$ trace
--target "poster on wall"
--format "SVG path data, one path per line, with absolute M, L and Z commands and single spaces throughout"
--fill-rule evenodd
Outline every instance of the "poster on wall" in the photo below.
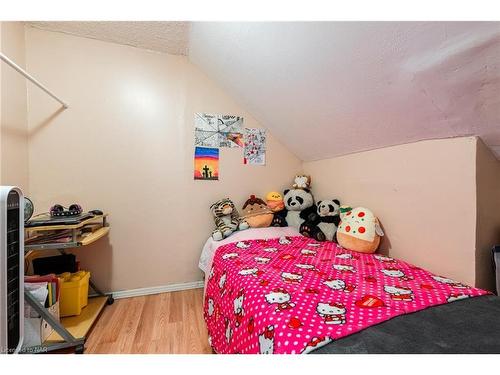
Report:
M 245 128 L 244 139 L 244 164 L 255 165 L 265 165 L 266 161 L 266 133 L 265 129 Z
M 195 147 L 194 162 L 194 180 L 219 180 L 219 149 L 215 148 L 199 147 Z
M 243 147 L 243 118 L 238 116 L 200 113 L 195 113 L 195 146 L 216 148 L 223 147 Z

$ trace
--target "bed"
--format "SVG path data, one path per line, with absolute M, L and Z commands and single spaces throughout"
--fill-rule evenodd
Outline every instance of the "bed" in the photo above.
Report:
M 486 291 L 468 286 L 396 259 L 377 254 L 362 254 L 350 251 L 330 242 L 318 242 L 302 236 L 291 227 L 252 229 L 239 232 L 225 240 L 216 242 L 209 239 L 202 250 L 199 266 L 205 273 L 204 317 L 208 327 L 210 345 L 216 353 L 268 354 L 329 353 L 500 353 L 500 299 Z

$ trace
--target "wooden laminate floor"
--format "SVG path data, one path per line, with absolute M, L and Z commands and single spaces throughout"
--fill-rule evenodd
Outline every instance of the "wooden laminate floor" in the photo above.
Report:
M 208 340 L 206 327 L 203 318 L 203 289 L 189 290 L 115 300 L 114 304 L 106 307 L 87 340 L 85 353 L 94 354 L 100 353 L 107 354 L 157 353 L 178 354 L 195 354 L 212 353 Z

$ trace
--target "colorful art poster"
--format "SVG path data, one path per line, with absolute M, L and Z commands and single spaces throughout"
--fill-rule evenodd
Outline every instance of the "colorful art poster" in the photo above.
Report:
M 228 115 L 222 115 L 201 113 L 197 113 L 195 116 L 195 146 L 219 148 L 222 147 L 243 147 L 243 118 L 238 116 Z
M 219 174 L 219 149 L 215 148 L 199 147 L 195 147 L 194 164 L 194 180 L 218 180 Z
M 247 128 L 245 130 L 244 143 L 245 141 L 244 152 L 244 164 L 255 165 L 265 165 L 266 159 L 266 133 L 265 129 Z

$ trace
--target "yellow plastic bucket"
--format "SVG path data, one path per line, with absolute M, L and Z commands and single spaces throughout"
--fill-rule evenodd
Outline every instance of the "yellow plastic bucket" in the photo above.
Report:
M 89 286 L 90 272 L 86 271 L 79 271 L 73 274 L 69 273 L 64 273 L 58 276 L 60 280 L 60 295 L 59 300 L 61 317 L 79 315 L 81 311 L 88 303 L 88 290 Z

